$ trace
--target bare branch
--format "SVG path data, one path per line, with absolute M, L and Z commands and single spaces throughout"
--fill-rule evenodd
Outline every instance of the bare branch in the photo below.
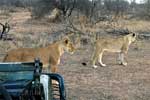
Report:
M 8 33 L 10 29 L 10 25 L 6 22 L 5 24 L 0 23 L 0 24 L 2 27 L 3 28 L 1 34 L 0 35 L 0 39 L 2 39 L 4 35 L 8 35 L 6 34 Z
M 71 16 L 71 15 L 76 3 L 76 0 L 74 0 L 72 6 L 69 11 L 68 16 L 67 14 L 68 17 Z
M 67 20 L 69 24 L 69 26 L 68 27 L 72 29 L 73 29 L 73 31 L 79 34 L 83 35 L 87 34 L 85 33 L 74 26 L 70 20 L 70 18 L 67 18 Z

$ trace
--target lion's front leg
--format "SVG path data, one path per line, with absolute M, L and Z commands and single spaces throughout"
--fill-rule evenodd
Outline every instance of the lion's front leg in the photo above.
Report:
M 124 53 L 120 52 L 122 53 L 119 53 L 119 64 L 126 66 L 127 66 L 127 62 L 124 61 Z
M 52 73 L 56 73 L 57 71 L 57 65 L 52 65 L 51 64 L 50 69 Z
M 50 70 L 50 64 L 44 64 L 43 66 L 44 72 L 48 73 L 52 72 Z

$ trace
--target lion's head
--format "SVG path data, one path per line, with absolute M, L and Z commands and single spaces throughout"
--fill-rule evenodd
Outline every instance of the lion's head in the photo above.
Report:
M 74 53 L 75 49 L 75 47 L 69 38 L 64 38 L 63 40 L 63 44 L 64 50 L 72 54 Z
M 138 33 L 130 32 L 129 33 L 130 41 L 133 42 L 136 40 L 137 34 Z

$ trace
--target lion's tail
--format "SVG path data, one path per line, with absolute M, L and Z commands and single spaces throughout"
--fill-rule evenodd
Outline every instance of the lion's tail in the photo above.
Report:
M 92 65 L 92 61 L 89 61 L 85 62 L 80 63 L 84 66 Z
M 87 66 L 87 63 L 86 62 L 82 62 L 83 67 L 84 66 Z

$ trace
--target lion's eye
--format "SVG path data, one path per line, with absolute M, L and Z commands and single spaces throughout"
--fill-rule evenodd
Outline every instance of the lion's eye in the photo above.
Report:
M 132 36 L 135 37 L 135 33 L 133 33 Z
M 69 41 L 67 40 L 65 40 L 65 42 L 67 45 Z

